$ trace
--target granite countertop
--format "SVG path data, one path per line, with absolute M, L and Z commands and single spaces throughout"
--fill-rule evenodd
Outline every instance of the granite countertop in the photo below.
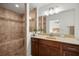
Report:
M 46 40 L 56 41 L 68 43 L 73 44 L 79 45 L 79 40 L 75 38 L 63 37 L 51 36 L 53 37 L 42 35 L 38 35 L 36 36 L 31 36 L 34 38 L 38 38 Z

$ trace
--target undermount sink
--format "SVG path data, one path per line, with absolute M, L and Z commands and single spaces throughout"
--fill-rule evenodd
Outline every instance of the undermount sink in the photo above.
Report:
M 45 38 L 52 39 L 56 39 L 56 37 L 52 37 L 48 36 Z
M 39 37 L 41 37 L 51 39 L 56 39 L 56 37 L 47 35 L 39 35 Z

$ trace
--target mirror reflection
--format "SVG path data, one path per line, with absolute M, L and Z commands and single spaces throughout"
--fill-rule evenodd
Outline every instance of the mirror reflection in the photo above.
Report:
M 78 24 L 78 17 L 79 19 L 78 15 L 79 11 L 78 12 L 79 8 L 78 9 L 79 5 L 79 4 L 75 3 L 69 3 L 71 4 L 67 3 L 59 3 L 45 4 L 39 3 L 38 6 L 37 6 L 33 6 L 36 4 L 30 4 L 30 7 L 33 7 L 32 10 L 35 8 L 36 8 L 36 14 L 35 12 L 36 15 L 34 20 L 35 22 L 35 26 L 33 31 L 32 29 L 32 32 L 36 31 L 36 33 L 46 35 L 59 36 L 61 36 L 64 37 L 62 36 L 67 37 L 75 37 L 79 35 L 79 33 L 77 33 L 78 29 L 79 29 Z M 39 6 L 40 5 L 42 4 L 42 6 Z M 34 16 L 33 14 L 32 18 Z

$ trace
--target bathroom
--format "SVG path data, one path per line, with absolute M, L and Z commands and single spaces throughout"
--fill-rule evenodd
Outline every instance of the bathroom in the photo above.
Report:
M 79 3 L 0 3 L 0 38 L 1 36 L 0 41 L 0 56 L 75 56 L 79 55 L 79 32 L 78 34 L 79 30 L 79 26 L 78 22 L 79 16 Z

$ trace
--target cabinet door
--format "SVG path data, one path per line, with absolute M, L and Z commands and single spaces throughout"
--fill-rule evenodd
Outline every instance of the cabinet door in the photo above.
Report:
M 60 54 L 60 44 L 58 42 L 46 40 L 39 40 L 39 55 L 42 56 L 40 55 L 47 56 L 59 56 Z
M 52 56 L 60 56 L 60 49 L 55 47 L 49 46 L 49 55 Z
M 66 56 L 79 56 L 79 46 L 77 45 L 67 44 L 63 44 L 63 49 L 62 47 L 63 51 L 63 55 Z
M 79 56 L 79 53 L 72 51 L 64 50 L 63 53 L 64 56 Z
M 31 46 L 32 50 L 31 51 L 33 56 L 38 56 L 38 39 L 32 39 L 32 45 Z
M 49 56 L 49 47 L 43 44 L 39 44 L 39 56 Z
M 44 44 L 40 44 L 39 47 L 39 56 L 60 56 L 60 49 L 55 47 L 49 46 Z

